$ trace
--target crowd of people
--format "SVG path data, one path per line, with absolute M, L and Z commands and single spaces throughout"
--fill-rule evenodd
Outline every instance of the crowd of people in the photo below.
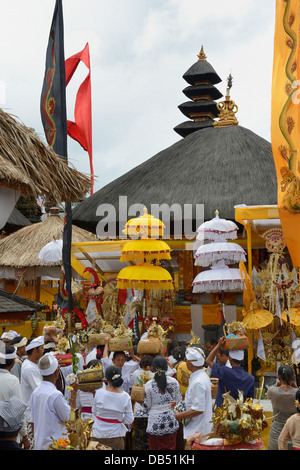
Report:
M 0 450 L 47 450 L 53 441 L 63 437 L 64 421 L 69 419 L 72 411 L 80 412 L 82 418 L 93 418 L 92 440 L 107 446 L 113 450 L 182 450 L 191 448 L 194 436 L 205 436 L 211 432 L 213 414 L 216 408 L 222 406 L 223 394 L 229 392 L 236 400 L 242 391 L 245 400 L 255 396 L 254 377 L 243 369 L 244 350 L 227 351 L 223 349 L 225 338 L 221 338 L 217 343 L 205 345 L 206 353 L 200 345 L 170 342 L 168 350 L 156 355 L 146 354 L 138 355 L 136 344 L 130 353 L 123 351 L 110 353 L 108 337 L 104 346 L 94 346 L 85 356 L 77 353 L 79 371 L 102 364 L 104 378 L 102 387 L 93 392 L 80 391 L 77 379 L 71 387 L 67 387 L 67 379 L 74 367 L 60 365 L 49 344 L 45 344 L 43 336 L 27 340 L 13 332 L 3 333 L 0 342 Z M 272 403 L 274 417 L 270 428 L 269 449 L 300 449 L 300 393 L 296 386 L 293 368 L 289 366 L 281 366 L 278 371 L 277 383 L 269 389 L 269 397 Z M 144 385 L 144 396 L 142 401 L 134 401 L 131 396 L 132 389 L 146 374 L 148 378 Z M 212 378 L 219 380 L 215 400 L 212 395 Z

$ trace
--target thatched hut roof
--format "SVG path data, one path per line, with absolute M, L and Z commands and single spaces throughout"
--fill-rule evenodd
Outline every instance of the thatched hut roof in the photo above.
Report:
M 41 261 L 39 257 L 40 250 L 54 239 L 58 240 L 63 238 L 64 220 L 58 213 L 51 213 L 44 221 L 25 227 L 10 235 L 0 240 L 0 266 L 5 267 L 22 268 L 44 266 L 57 266 L 61 263 L 56 263 Z M 86 241 L 96 241 L 95 236 L 83 229 L 73 226 L 72 229 L 72 242 L 78 243 Z
M 76 202 L 83 198 L 89 192 L 91 185 L 91 181 L 89 177 L 79 172 L 74 168 L 69 165 L 53 151 L 53 149 L 43 143 L 34 131 L 21 123 L 0 108 L 0 185 L 20 190 L 24 197 L 35 196 L 46 196 L 47 200 L 56 203 L 64 201 L 72 202 Z
M 76 206 L 73 212 L 73 223 L 94 232 L 101 217 L 96 217 L 96 211 L 99 205 L 106 203 L 111 204 L 115 207 L 117 216 L 119 215 L 119 196 L 127 196 L 127 208 L 136 203 L 144 204 L 152 215 L 151 204 L 166 204 L 170 206 L 178 203 L 184 211 L 184 204 L 190 204 L 194 207 L 198 204 L 204 204 L 204 217 L 206 221 L 214 217 L 217 208 L 222 218 L 234 220 L 235 216 L 234 206 L 239 204 L 254 205 L 272 205 L 277 204 L 277 180 L 271 144 L 250 130 L 240 126 L 231 126 L 223 128 L 210 127 L 194 132 L 146 161 L 110 183 Z M 123 227 L 125 221 L 120 221 Z

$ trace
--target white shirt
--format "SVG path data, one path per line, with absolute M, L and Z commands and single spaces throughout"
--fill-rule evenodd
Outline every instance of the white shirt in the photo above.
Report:
M 124 382 L 121 388 L 123 390 L 127 392 L 128 393 L 130 393 L 133 384 L 131 378 L 132 373 L 137 370 L 139 369 L 139 362 L 132 360 L 127 361 L 129 362 L 125 362 L 122 368 L 122 377 Z
M 12 396 L 16 397 L 23 401 L 22 396 L 21 390 L 20 383 L 16 376 L 15 376 L 5 369 L 0 369 L 0 401 L 5 401 L 9 400 Z M 24 424 L 20 431 L 21 436 L 26 435 L 26 428 Z
M 177 361 L 171 354 L 168 359 L 168 361 L 171 365 L 176 363 Z
M 23 400 L 27 406 L 26 412 L 25 413 L 25 417 L 27 422 L 32 422 L 31 416 L 30 399 L 33 392 L 39 385 L 43 379 L 37 364 L 34 363 L 27 358 L 22 364 L 21 371 L 21 388 L 22 392 Z
M 70 365 L 61 367 L 60 366 L 60 370 L 64 379 L 65 383 L 65 388 L 64 395 L 66 399 L 69 399 L 70 397 L 70 392 L 67 388 L 67 387 L 69 384 L 66 380 L 67 376 L 73 373 L 73 364 Z M 78 369 L 78 371 L 82 371 L 84 368 L 84 361 L 83 357 L 80 353 L 76 353 L 77 358 L 78 356 L 79 361 L 77 365 Z
M 92 417 L 92 408 L 94 401 L 94 394 L 91 392 L 87 392 L 79 390 L 78 389 L 76 400 L 76 407 L 81 410 L 81 415 L 83 419 L 87 419 Z M 91 411 L 86 410 L 84 409 L 89 409 L 90 407 Z
M 64 425 L 60 423 L 70 418 L 70 408 L 64 396 L 60 391 L 56 389 L 55 385 L 47 381 L 43 381 L 33 392 L 31 398 L 31 403 L 32 421 L 34 424 L 34 430 L 35 450 L 47 450 L 52 441 L 51 437 L 56 440 L 63 437 L 63 433 L 65 433 Z
M 106 370 L 109 366 L 113 365 L 113 363 L 110 357 L 108 355 L 107 357 L 103 357 L 101 358 L 101 362 L 103 369 L 103 375 L 105 379 L 105 377 Z
M 191 419 L 189 423 L 184 428 L 184 439 L 198 431 L 204 434 L 210 433 L 212 428 L 212 407 L 211 384 L 210 380 L 203 368 L 194 372 L 190 376 L 189 385 L 185 397 L 186 410 L 192 409 L 196 411 L 201 411 L 201 414 Z
M 10 373 L 10 371 L 5 369 L 0 369 L 0 401 L 5 401 L 9 400 L 12 396 L 14 396 L 22 400 L 22 397 L 20 383 L 16 376 Z
M 125 362 L 121 370 L 122 377 L 123 381 L 123 383 L 120 388 L 122 390 L 128 393 L 130 393 L 130 389 L 132 388 L 131 378 L 131 374 L 137 369 L 139 368 L 139 362 L 138 362 L 131 360 L 127 361 L 129 362 Z M 103 375 L 105 379 L 105 377 L 107 368 L 112 365 L 114 364 L 111 359 L 110 357 L 104 357 L 100 359 L 102 364 L 103 370 Z
M 143 405 L 135 401 L 134 408 L 134 417 L 137 418 L 147 418 L 148 416 L 148 412 L 145 407 L 141 406 Z M 151 377 L 151 380 L 154 376 L 154 373 L 150 371 L 146 371 L 141 368 L 140 368 L 136 370 L 131 374 L 131 382 L 132 386 L 137 384 L 138 382 L 137 378 L 142 375 L 146 373 Z
M 96 391 L 93 409 L 93 417 L 94 421 L 93 430 L 93 436 L 97 438 L 103 438 L 124 437 L 127 431 L 125 424 L 131 425 L 134 419 L 133 414 L 131 399 L 127 392 L 121 391 L 121 393 L 117 393 L 109 391 L 105 388 L 101 388 Z M 111 419 L 120 421 L 116 423 L 100 421 L 97 417 L 111 420 Z

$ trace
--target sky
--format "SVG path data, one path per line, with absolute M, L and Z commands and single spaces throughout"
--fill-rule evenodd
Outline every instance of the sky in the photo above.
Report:
M 215 86 L 225 95 L 227 78 L 231 72 L 233 79 L 231 97 L 239 107 L 237 115 L 240 124 L 271 142 L 271 92 L 275 19 L 275 0 L 215 0 L 211 2 L 198 0 L 63 0 L 65 47 L 65 59 L 80 51 L 88 41 L 90 50 L 92 91 L 93 147 L 93 159 L 96 178 L 94 192 L 182 138 L 172 129 L 188 119 L 179 111 L 178 106 L 188 100 L 182 92 L 187 85 L 182 76 L 198 60 L 197 56 L 203 44 L 208 61 L 223 80 Z M 0 0 L 1 27 L 0 32 L 0 106 L 29 127 L 33 128 L 45 143 L 45 138 L 40 116 L 40 98 L 45 69 L 45 59 L 55 0 Z M 89 156 L 76 141 L 68 138 L 68 155 L 70 163 L 81 172 L 89 174 Z M 74 120 L 74 105 L 78 87 L 87 74 L 87 70 L 83 64 L 77 70 L 67 89 L 67 105 L 68 119 Z

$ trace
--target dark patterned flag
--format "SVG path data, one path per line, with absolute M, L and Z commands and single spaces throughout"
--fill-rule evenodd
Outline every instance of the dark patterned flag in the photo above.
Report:
M 48 143 L 58 155 L 67 160 L 67 124 L 66 101 L 66 97 L 64 43 L 64 30 L 63 19 L 62 0 L 56 0 L 56 3 L 51 26 L 46 56 L 46 62 L 44 79 L 41 97 L 41 116 L 46 138 Z
M 67 149 L 67 123 L 66 100 L 66 78 L 64 48 L 64 28 L 63 19 L 62 0 L 56 0 L 47 49 L 46 54 L 46 62 L 45 73 L 41 97 L 41 116 L 46 138 L 48 143 L 56 153 L 68 162 Z M 60 295 L 67 303 L 69 313 L 73 308 L 73 301 L 71 287 L 72 276 L 71 271 L 71 250 L 72 228 L 72 212 L 70 202 L 65 201 L 65 219 L 63 237 L 63 254 L 62 269 L 60 287 Z M 61 177 L 58 175 L 53 175 L 53 177 Z

